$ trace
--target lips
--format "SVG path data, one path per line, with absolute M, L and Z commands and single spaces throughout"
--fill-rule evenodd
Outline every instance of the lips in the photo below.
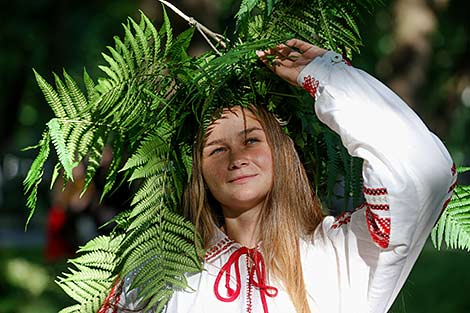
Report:
M 253 177 L 257 176 L 257 174 L 251 174 L 247 175 L 241 175 L 234 178 L 228 181 L 230 183 L 241 183 L 246 181 Z

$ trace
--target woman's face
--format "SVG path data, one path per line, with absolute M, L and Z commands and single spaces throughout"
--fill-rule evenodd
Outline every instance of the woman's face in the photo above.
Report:
M 210 191 L 216 200 L 221 204 L 225 216 L 230 215 L 234 217 L 246 211 L 256 207 L 261 208 L 273 184 L 273 163 L 271 150 L 268 144 L 265 133 L 260 123 L 250 110 L 244 110 L 244 115 L 240 107 L 234 107 L 230 111 L 225 110 L 220 119 L 216 120 L 209 128 L 205 143 L 203 147 L 202 162 L 202 171 L 204 179 Z

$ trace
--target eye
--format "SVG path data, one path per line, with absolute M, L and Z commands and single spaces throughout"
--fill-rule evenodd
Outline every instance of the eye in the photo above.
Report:
M 220 147 L 218 148 L 217 148 L 211 151 L 209 155 L 211 156 L 212 155 L 220 153 L 226 150 L 225 149 L 224 147 Z
M 248 145 L 252 145 L 258 142 L 260 142 L 260 140 L 258 138 L 254 137 L 249 137 L 251 138 L 247 138 L 245 141 L 245 144 Z

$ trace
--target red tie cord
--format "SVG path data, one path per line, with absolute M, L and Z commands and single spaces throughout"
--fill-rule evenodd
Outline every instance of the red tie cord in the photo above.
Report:
M 234 251 L 225 264 L 221 269 L 218 274 L 214 284 L 214 293 L 218 300 L 225 302 L 232 302 L 239 296 L 241 288 L 241 281 L 239 265 L 239 260 L 242 255 L 247 255 L 253 261 L 253 265 L 249 270 L 249 282 L 254 286 L 258 288 L 260 292 L 260 296 L 264 312 L 269 313 L 266 300 L 266 296 L 272 297 L 276 297 L 278 293 L 278 289 L 272 286 L 266 285 L 266 274 L 264 261 L 261 253 L 255 249 L 249 249 L 245 247 L 242 247 L 235 251 Z M 227 297 L 221 296 L 219 292 L 219 285 L 224 273 L 225 273 L 225 286 L 227 290 Z M 231 272 L 231 268 L 233 264 L 235 268 L 236 289 L 230 288 Z M 258 281 L 254 279 L 255 273 Z

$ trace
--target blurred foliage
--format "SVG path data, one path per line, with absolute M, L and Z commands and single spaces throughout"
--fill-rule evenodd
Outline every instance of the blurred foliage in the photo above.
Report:
M 24 205 L 21 184 L 34 153 L 17 151 L 38 141 L 44 124 L 52 117 L 52 113 L 44 102 L 31 69 L 36 68 L 40 73 L 61 72 L 65 67 L 74 78 L 82 74 L 82 66 L 93 69 L 101 58 L 100 53 L 102 46 L 112 44 L 112 35 L 120 33 L 121 23 L 128 15 L 137 16 L 137 2 L 128 0 L 113 1 L 109 0 L 95 1 L 38 0 L 32 1 L 19 0 L 4 2 L 0 14 L 0 70 L 2 82 L 0 90 L 0 221 L 5 214 L 16 215 L 18 219 L 17 225 L 22 228 L 26 219 L 27 211 Z M 470 22 L 468 15 L 470 2 L 463 0 L 427 1 L 437 17 L 436 31 L 432 33 L 429 65 L 426 71 L 426 81 L 418 90 L 418 101 L 415 108 L 446 143 L 458 165 L 469 165 L 470 149 Z M 437 252 L 433 247 L 427 247 L 418 261 L 408 282 L 391 312 L 427 312 L 469 312 L 470 304 L 465 292 L 469 287 L 470 278 L 464 270 L 470 258 L 467 253 L 451 251 Z M 66 267 L 61 265 L 51 266 L 44 263 L 41 249 L 24 249 L 6 250 L 1 247 L 0 262 L 0 313 L 27 312 L 57 312 L 58 308 L 67 304 L 68 299 L 53 282 L 53 278 Z M 360 28 L 364 43 L 361 53 L 354 56 L 354 65 L 377 75 L 380 79 L 387 81 L 400 70 L 383 65 L 389 63 L 396 46 L 392 33 L 394 29 L 393 7 L 394 1 L 385 1 L 384 7 L 371 17 L 365 16 Z M 48 285 L 39 296 L 32 296 L 30 292 L 7 279 L 6 267 L 12 260 L 20 261 L 12 264 L 35 269 L 42 268 L 48 276 Z M 221 25 L 226 25 L 226 16 L 233 15 L 235 1 L 223 0 L 215 5 L 220 13 L 217 19 Z M 48 190 L 42 190 L 40 209 L 43 213 L 49 204 L 47 198 Z M 43 223 L 40 215 L 36 215 L 33 223 L 37 222 L 40 229 Z M 193 15 L 205 22 L 204 12 L 197 12 Z M 460 183 L 469 183 L 469 178 L 461 177 Z M 159 6 L 155 1 L 149 1 L 149 6 Z M 197 4 L 186 12 L 191 12 L 197 8 Z M 147 1 L 139 1 L 142 6 Z
M 435 28 L 426 38 L 429 44 L 424 71 L 425 76 L 423 82 L 416 91 L 416 96 L 412 104 L 413 108 L 422 116 L 428 126 L 442 138 L 452 155 L 457 165 L 466 166 L 470 165 L 470 20 L 468 14 L 470 7 L 470 2 L 463 0 L 436 0 L 432 1 L 413 1 L 408 3 L 426 3 L 428 8 L 435 19 Z M 398 76 L 407 70 L 410 63 L 415 62 L 418 56 L 414 54 L 411 48 L 405 47 L 400 51 L 394 33 L 397 26 L 394 17 L 394 13 L 396 1 L 388 0 L 383 8 L 377 11 L 372 19 L 363 21 L 365 25 L 374 25 L 370 27 L 362 27 L 364 46 L 360 54 L 354 58 L 354 65 L 376 74 L 379 79 L 385 82 L 390 82 L 394 76 Z M 458 183 L 465 184 L 470 183 L 470 178 L 460 179 Z
M 57 285 L 53 283 L 55 277 L 57 273 L 65 268 L 65 264 L 60 263 L 54 264 L 45 264 L 42 258 L 43 253 L 40 248 L 15 249 L 3 249 L 0 253 L 0 313 L 54 313 L 59 311 L 63 305 L 71 302 L 70 300 Z

